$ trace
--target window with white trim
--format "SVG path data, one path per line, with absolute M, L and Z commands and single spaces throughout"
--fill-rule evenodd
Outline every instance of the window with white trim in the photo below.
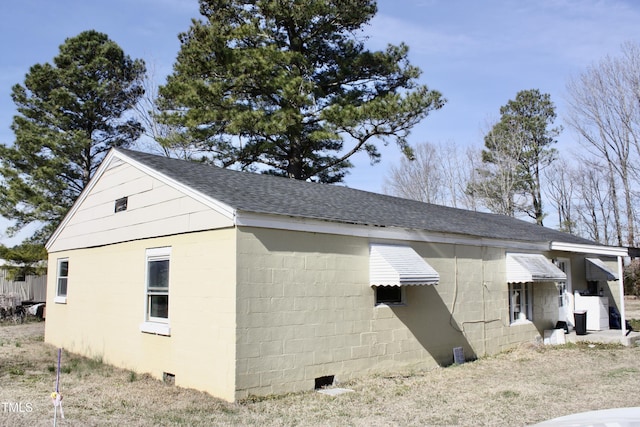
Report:
M 161 247 L 146 250 L 145 267 L 146 271 L 145 278 L 145 313 L 144 320 L 140 326 L 142 332 L 170 336 L 169 316 L 170 263 L 171 247 Z
M 147 262 L 146 287 L 147 291 L 146 320 L 153 322 L 168 322 L 169 316 L 169 269 L 171 248 L 156 248 L 147 250 L 147 254 L 146 258 Z
M 56 294 L 54 302 L 59 303 L 66 303 L 67 295 L 68 278 L 69 270 L 69 262 L 68 258 L 57 259 L 56 286 Z
M 510 319 L 510 323 L 514 324 L 526 322 L 532 320 L 532 283 L 509 283 L 509 297 Z

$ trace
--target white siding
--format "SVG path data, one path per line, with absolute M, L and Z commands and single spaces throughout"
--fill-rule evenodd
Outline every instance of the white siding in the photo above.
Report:
M 67 220 L 66 224 L 49 249 L 50 252 L 103 245 L 145 238 L 228 227 L 233 225 L 233 220 L 218 212 L 165 182 L 146 174 L 130 164 L 113 159 L 88 192 Z M 115 200 L 128 196 L 127 210 L 115 214 Z

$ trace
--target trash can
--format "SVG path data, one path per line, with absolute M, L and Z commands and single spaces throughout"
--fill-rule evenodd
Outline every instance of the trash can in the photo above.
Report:
M 587 312 L 585 311 L 576 311 L 574 313 L 575 327 L 576 335 L 586 335 Z

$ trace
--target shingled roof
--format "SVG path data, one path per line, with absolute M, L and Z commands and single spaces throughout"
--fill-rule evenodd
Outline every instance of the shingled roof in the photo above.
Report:
M 533 242 L 559 242 L 573 244 L 598 245 L 592 241 L 507 216 L 466 210 L 426 203 L 359 190 L 342 186 L 307 182 L 267 175 L 225 169 L 205 164 L 175 159 L 131 150 L 117 149 L 120 153 L 166 176 L 238 211 L 315 219 L 342 223 L 386 227 L 395 227 L 441 233 L 450 233 L 475 237 Z

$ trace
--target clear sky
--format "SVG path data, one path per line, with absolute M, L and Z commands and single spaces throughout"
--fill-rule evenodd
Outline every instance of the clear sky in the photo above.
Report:
M 441 92 L 448 101 L 442 110 L 433 113 L 415 128 L 410 137 L 411 142 L 453 143 L 481 147 L 487 122 L 499 118 L 499 109 L 521 90 L 536 89 L 550 94 L 560 118 L 555 124 L 562 124 L 566 81 L 606 56 L 619 54 L 621 44 L 628 41 L 640 42 L 640 1 L 629 0 L 378 0 L 379 12 L 365 31 L 369 36 L 368 48 L 383 49 L 387 44 L 404 42 L 410 46 L 410 61 L 424 70 L 420 81 Z M 0 57 L 0 143 L 11 143 L 14 136 L 9 126 L 16 111 L 10 96 L 12 85 L 23 82 L 29 67 L 37 63 L 52 62 L 64 40 L 90 28 L 106 33 L 132 57 L 144 59 L 148 67 L 155 69 L 156 81 L 161 82 L 170 71 L 179 48 L 177 34 L 188 29 L 192 18 L 199 18 L 198 0 L 5 0 L 0 2 L 0 37 L 2 49 Z M 394 145 L 382 149 L 382 163 L 370 167 L 366 154 L 354 158 L 356 166 L 346 180 L 346 185 L 380 193 L 390 165 L 398 164 L 401 154 Z M 558 149 L 562 152 L 575 147 L 575 138 L 568 129 L 559 138 Z M 16 241 L 0 238 L 1 243 L 12 244 Z M 5 227 L 0 220 L 0 237 Z

